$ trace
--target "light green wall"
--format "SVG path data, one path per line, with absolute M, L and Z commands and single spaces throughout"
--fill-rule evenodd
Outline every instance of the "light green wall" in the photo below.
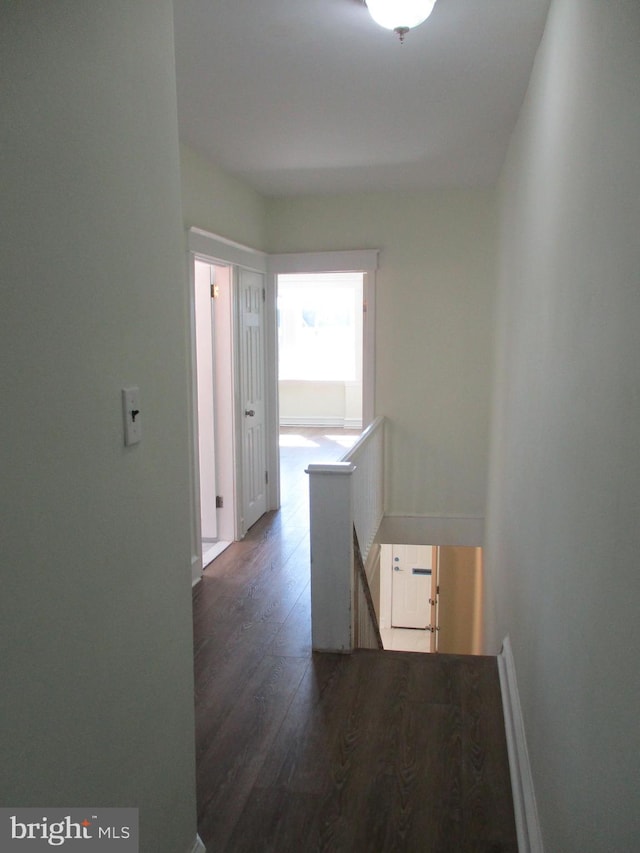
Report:
M 493 190 L 410 193 L 390 193 L 280 199 L 268 202 L 268 244 L 272 252 L 286 252 L 380 248 L 380 267 L 377 275 L 376 380 L 376 412 L 391 419 L 389 511 L 401 514 L 453 514 L 484 515 L 485 504 L 492 347 L 492 318 L 496 271 L 496 202 Z
M 262 251 L 266 248 L 266 203 L 263 197 L 243 183 L 182 143 L 180 149 L 183 215 L 186 228 L 194 226 Z
M 167 0 L 150 3 L 29 0 L 3 4 L 0 14 L 2 222 L 0 244 L 2 284 L 0 490 L 2 592 L 0 596 L 1 656 L 0 803 L 4 806 L 128 806 L 140 808 L 143 853 L 180 853 L 191 847 L 196 832 L 187 431 L 186 288 L 180 194 L 171 3 Z M 144 438 L 138 447 L 124 448 L 120 391 L 126 384 L 139 384 Z
M 500 327 L 486 568 L 488 652 L 496 652 L 504 635 L 511 636 L 546 850 L 567 853 L 604 853 L 637 850 L 640 837 L 640 727 L 637 720 L 640 703 L 640 573 L 640 456 L 638 445 L 640 414 L 640 169 L 637 162 L 640 145 L 640 5 L 622 0 L 555 0 L 503 176 Z

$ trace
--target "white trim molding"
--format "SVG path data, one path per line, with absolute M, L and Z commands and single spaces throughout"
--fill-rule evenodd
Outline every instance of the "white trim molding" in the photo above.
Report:
M 212 259 L 220 260 L 226 265 L 236 265 L 266 273 L 268 256 L 263 252 L 192 226 L 188 231 L 188 250 L 196 256 L 201 257 L 208 261 Z
M 206 853 L 206 849 L 204 844 L 197 833 L 195 839 L 192 845 L 189 849 L 188 853 Z
M 279 254 L 270 255 L 268 259 L 268 268 L 270 273 L 279 274 L 313 273 L 322 272 L 375 272 L 378 267 L 378 258 L 379 250 L 356 250 Z
M 504 639 L 501 651 L 497 658 L 506 734 L 519 853 L 543 853 L 543 845 L 528 751 L 517 682 L 514 657 L 510 640 L 508 634 Z
M 336 429 L 361 430 L 363 425 L 361 419 L 351 418 L 343 418 L 316 416 L 318 417 L 280 417 L 280 427 L 288 427 Z
M 363 425 L 366 426 L 373 421 L 375 414 L 375 339 L 376 313 L 376 272 L 378 268 L 379 249 L 354 250 L 281 254 L 268 255 L 268 289 L 275 309 L 277 285 L 277 276 L 281 274 L 292 274 L 344 272 L 363 272 L 363 336 L 362 403 Z M 274 340 L 274 358 L 277 362 L 277 346 Z M 277 368 L 274 382 L 277 381 Z

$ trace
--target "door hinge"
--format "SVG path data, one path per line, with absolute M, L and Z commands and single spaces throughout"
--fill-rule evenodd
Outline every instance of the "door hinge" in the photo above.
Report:
M 219 286 L 215 284 L 212 283 L 210 287 L 211 287 L 211 298 L 214 299 L 218 298 L 219 294 Z
M 266 300 L 266 289 L 264 288 L 262 288 L 262 297 L 264 303 Z
M 223 496 L 217 495 L 216 498 L 216 508 L 223 508 L 224 505 Z
M 265 484 L 268 484 L 269 480 L 268 471 L 265 471 Z

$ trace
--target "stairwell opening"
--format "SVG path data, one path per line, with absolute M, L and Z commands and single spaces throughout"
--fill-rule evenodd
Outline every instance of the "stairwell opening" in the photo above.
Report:
M 482 625 L 483 583 L 483 556 L 481 547 L 446 545 L 426 545 L 382 544 L 378 578 L 372 578 L 370 583 L 384 648 L 397 651 L 434 652 L 454 654 L 481 654 L 483 646 Z

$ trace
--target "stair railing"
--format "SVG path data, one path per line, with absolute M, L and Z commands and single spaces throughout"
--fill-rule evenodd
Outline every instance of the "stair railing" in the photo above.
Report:
M 318 651 L 338 651 L 349 652 L 361 642 L 366 645 L 379 639 L 379 630 L 358 630 L 364 610 L 362 600 L 367 604 L 366 610 L 375 616 L 371 593 L 361 592 L 362 577 L 368 565 L 375 565 L 376 552 L 379 548 L 376 538 L 384 512 L 384 471 L 385 419 L 379 416 L 363 433 L 356 444 L 338 462 L 329 464 L 310 464 L 307 469 L 310 479 L 311 590 L 312 620 L 312 647 Z M 354 552 L 354 528 L 361 549 L 362 567 L 360 572 Z

